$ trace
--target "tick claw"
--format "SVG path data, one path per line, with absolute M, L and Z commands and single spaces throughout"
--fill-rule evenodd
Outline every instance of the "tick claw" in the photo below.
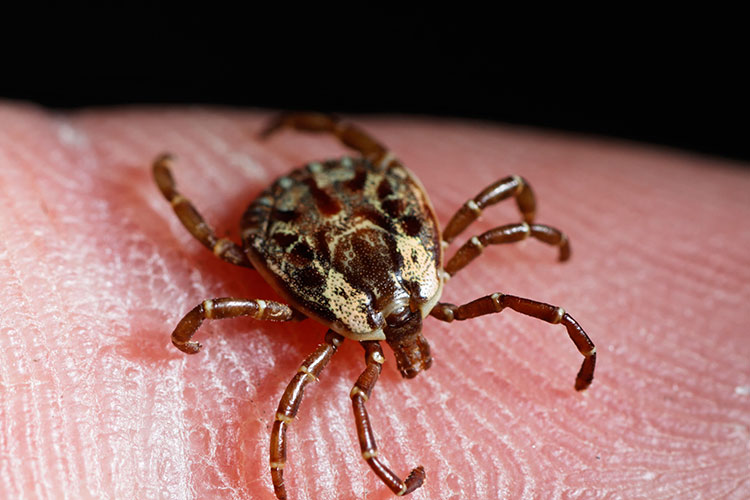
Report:
M 199 342 L 191 341 L 185 342 L 181 342 L 173 340 L 173 344 L 180 350 L 188 354 L 195 354 L 199 352 L 202 346 Z
M 425 480 L 426 476 L 425 470 L 423 466 L 419 466 L 412 470 L 407 478 L 404 482 L 406 488 L 402 495 L 406 495 L 412 492 L 422 486 Z

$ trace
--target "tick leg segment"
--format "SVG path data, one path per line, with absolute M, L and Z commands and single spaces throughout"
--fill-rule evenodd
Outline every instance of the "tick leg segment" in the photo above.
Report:
M 282 128 L 287 127 L 302 131 L 325 132 L 333 134 L 345 145 L 359 152 L 376 165 L 389 166 L 394 159 L 386 148 L 358 127 L 343 121 L 336 117 L 328 114 L 314 113 L 283 113 L 274 119 L 261 133 L 261 137 L 267 137 Z
M 205 319 L 224 319 L 245 316 L 250 316 L 259 320 L 278 321 L 288 321 L 300 318 L 299 314 L 285 304 L 273 301 L 232 298 L 218 298 L 204 301 L 195 307 L 183 317 L 175 328 L 171 336 L 173 344 L 182 351 L 189 354 L 196 354 L 202 346 L 199 342 L 190 340 Z
M 460 306 L 447 303 L 438 303 L 433 309 L 430 314 L 438 319 L 448 322 L 455 320 L 464 320 L 499 312 L 506 308 L 512 309 L 520 313 L 537 318 L 552 324 L 562 324 L 567 330 L 569 336 L 584 357 L 581 368 L 576 378 L 575 389 L 579 391 L 585 390 L 589 386 L 593 379 L 596 360 L 596 348 L 585 332 L 580 326 L 563 308 L 519 297 L 496 293 Z
M 443 232 L 443 239 L 446 243 L 450 243 L 473 222 L 479 217 L 484 209 L 508 198 L 514 197 L 525 222 L 532 223 L 535 215 L 536 204 L 533 192 L 527 182 L 521 176 L 510 176 L 500 180 L 489 186 L 472 199 L 465 203 L 453 216 Z
M 486 246 L 491 245 L 516 242 L 521 241 L 529 237 L 535 238 L 545 243 L 559 247 L 559 261 L 563 262 L 570 258 L 570 245 L 567 237 L 559 230 L 545 225 L 525 223 L 511 224 L 494 228 L 478 236 L 473 237 L 462 246 L 446 264 L 444 270 L 452 276 L 471 262 L 480 255 Z
M 363 459 L 368 463 L 378 477 L 396 494 L 400 496 L 408 494 L 420 487 L 425 479 L 425 472 L 422 466 L 413 469 L 404 482 L 379 460 L 375 438 L 365 405 L 371 394 L 382 368 L 384 360 L 382 349 L 377 341 L 364 341 L 360 343 L 365 350 L 366 367 L 355 384 L 350 394 L 352 401 L 355 421 Z
M 177 191 L 175 182 L 170 169 L 173 159 L 169 154 L 163 154 L 156 159 L 153 165 L 153 175 L 157 185 L 164 196 L 171 204 L 175 213 L 184 226 L 197 240 L 214 253 L 218 257 L 227 262 L 240 266 L 251 268 L 253 267 L 240 247 L 233 242 L 225 238 L 217 238 L 214 230 L 203 218 L 191 202 Z
M 311 381 L 316 381 L 324 368 L 343 341 L 343 337 L 329 329 L 326 334 L 324 343 L 320 344 L 313 353 L 308 356 L 288 385 L 280 401 L 273 426 L 270 444 L 270 468 L 275 493 L 278 499 L 283 500 L 287 499 L 283 476 L 283 472 L 286 462 L 286 431 L 288 426 L 297 415 L 305 386 Z

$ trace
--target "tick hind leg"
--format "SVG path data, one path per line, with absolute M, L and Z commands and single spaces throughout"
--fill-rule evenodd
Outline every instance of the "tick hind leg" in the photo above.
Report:
M 304 131 L 323 132 L 333 134 L 345 145 L 359 152 L 373 163 L 384 167 L 389 166 L 394 159 L 386 148 L 361 129 L 334 116 L 328 114 L 314 113 L 283 113 L 274 119 L 261 133 L 261 137 L 267 137 L 279 130 L 286 127 Z
M 447 303 L 438 303 L 433 309 L 430 314 L 438 319 L 448 322 L 455 320 L 465 320 L 488 314 L 497 313 L 509 308 L 523 314 L 537 318 L 552 324 L 562 324 L 567 330 L 569 336 L 584 357 L 581 368 L 576 377 L 575 389 L 579 391 L 585 390 L 589 386 L 593 379 L 596 360 L 596 348 L 585 332 L 580 326 L 563 308 L 519 297 L 495 293 L 495 294 L 483 297 L 461 306 Z
M 345 338 L 330 330 L 325 335 L 325 342 L 319 345 L 315 351 L 306 358 L 288 385 L 280 401 L 273 426 L 270 444 L 270 466 L 273 486 L 277 498 L 281 500 L 287 499 L 283 476 L 283 472 L 286 464 L 286 430 L 297 414 L 300 406 L 305 386 L 310 382 L 316 380 Z
M 423 484 L 425 477 L 425 472 L 422 466 L 413 469 L 407 478 L 403 481 L 380 461 L 374 434 L 365 405 L 370 396 L 380 374 L 384 360 L 382 349 L 377 341 L 364 341 L 360 343 L 365 350 L 366 367 L 355 384 L 350 394 L 352 402 L 356 426 L 363 458 L 373 470 L 378 477 L 395 493 L 400 496 L 410 493 L 418 488 Z
M 195 354 L 201 349 L 201 343 L 190 340 L 205 319 L 225 319 L 243 316 L 249 316 L 259 320 L 278 321 L 286 321 L 301 319 L 301 315 L 285 304 L 272 301 L 232 298 L 218 298 L 203 301 L 184 316 L 175 328 L 171 336 L 173 344 L 182 351 L 189 354 Z
M 532 223 L 535 215 L 536 205 L 534 194 L 527 182 L 521 176 L 509 176 L 498 181 L 489 186 L 472 199 L 466 202 L 452 217 L 442 234 L 443 241 L 449 244 L 473 222 L 478 219 L 484 209 L 513 196 L 525 222 Z
M 556 228 L 539 224 L 529 224 L 524 222 L 497 227 L 472 238 L 459 248 L 446 264 L 444 269 L 451 277 L 479 256 L 488 245 L 518 242 L 530 237 L 534 238 L 548 244 L 559 247 L 559 261 L 564 262 L 570 258 L 570 246 L 567 236 Z
M 218 257 L 229 263 L 249 268 L 253 267 L 240 247 L 233 242 L 225 238 L 217 238 L 214 230 L 203 218 L 190 201 L 178 192 L 170 168 L 173 159 L 170 155 L 165 154 L 158 157 L 153 164 L 153 175 L 156 183 L 162 193 L 172 206 L 174 211 L 184 226 L 197 240 L 214 253 Z

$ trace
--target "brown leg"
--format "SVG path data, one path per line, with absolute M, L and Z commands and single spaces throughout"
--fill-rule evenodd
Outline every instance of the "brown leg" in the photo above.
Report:
M 185 198 L 177 191 L 175 182 L 171 173 L 170 168 L 173 159 L 169 154 L 163 154 L 156 159 L 153 165 L 153 175 L 157 185 L 166 199 L 170 202 L 176 214 L 186 229 L 201 243 L 224 261 L 237 265 L 249 268 L 253 267 L 240 247 L 233 242 L 225 238 L 217 238 L 214 229 L 209 225 L 205 221 L 189 200 Z
M 495 228 L 482 234 L 478 237 L 473 237 L 458 250 L 445 266 L 445 271 L 452 276 L 471 262 L 480 255 L 486 246 L 498 244 L 516 242 L 532 237 L 549 244 L 559 246 L 559 259 L 562 263 L 570 258 L 570 246 L 567 237 L 557 229 L 545 225 L 520 223 L 507 225 Z
M 330 133 L 334 135 L 345 145 L 359 152 L 376 165 L 389 166 L 393 159 L 386 148 L 362 130 L 351 124 L 347 123 L 332 115 L 317 113 L 283 113 L 272 121 L 261 133 L 261 137 L 267 137 L 282 128 L 289 127 L 297 130 Z
M 326 334 L 324 343 L 319 345 L 315 351 L 307 357 L 285 390 L 278 407 L 272 431 L 270 445 L 270 464 L 272 480 L 275 493 L 278 499 L 283 500 L 287 498 L 283 477 L 283 472 L 286 462 L 286 433 L 287 427 L 297 415 L 305 386 L 311 381 L 316 380 L 339 346 L 345 339 L 330 329 Z
M 204 301 L 185 315 L 175 328 L 172 334 L 172 341 L 175 346 L 182 351 L 189 354 L 196 354 L 202 347 L 200 343 L 190 340 L 205 319 L 224 319 L 242 316 L 250 316 L 258 320 L 281 321 L 288 321 L 301 318 L 298 313 L 291 309 L 288 305 L 272 301 L 231 298 L 218 298 Z
M 570 337 L 580 352 L 584 356 L 584 360 L 575 382 L 575 389 L 579 391 L 585 390 L 589 386 L 593 379 L 596 357 L 596 348 L 585 332 L 575 320 L 561 308 L 532 300 L 499 293 L 495 293 L 460 306 L 447 303 L 438 303 L 429 314 L 445 322 L 469 319 L 488 314 L 500 312 L 507 307 L 523 314 L 537 318 L 552 324 L 561 324 L 565 326 Z
M 510 197 L 514 197 L 525 222 L 532 223 L 535 215 L 535 200 L 532 190 L 526 181 L 519 176 L 510 176 L 496 182 L 485 189 L 475 197 L 464 204 L 453 216 L 443 232 L 443 239 L 446 243 L 450 243 L 473 222 L 478 218 L 486 207 L 493 205 Z
M 356 426 L 358 434 L 363 459 L 368 463 L 378 477 L 396 494 L 400 496 L 408 494 L 420 487 L 425 479 L 425 472 L 422 466 L 413 469 L 405 481 L 403 481 L 378 459 L 378 452 L 373 431 L 365 405 L 371 394 L 381 370 L 384 359 L 382 349 L 377 341 L 365 341 L 360 343 L 365 350 L 366 367 L 355 384 L 350 395 L 352 401 Z

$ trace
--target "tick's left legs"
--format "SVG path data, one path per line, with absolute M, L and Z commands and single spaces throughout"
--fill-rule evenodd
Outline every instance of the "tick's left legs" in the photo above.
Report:
M 156 159 L 153 165 L 153 175 L 156 183 L 163 195 L 172 206 L 175 213 L 184 226 L 197 240 L 214 253 L 218 257 L 227 262 L 240 266 L 251 268 L 253 267 L 240 247 L 232 241 L 225 238 L 217 238 L 214 230 L 203 218 L 190 201 L 177 191 L 175 182 L 171 172 L 172 157 L 166 153 Z
M 465 320 L 488 314 L 501 312 L 504 308 L 509 308 L 523 314 L 537 318 L 552 324 L 562 324 L 567 330 L 569 336 L 584 357 L 582 365 L 575 382 L 575 389 L 581 391 L 587 388 L 593 379 L 596 359 L 596 348 L 585 332 L 580 326 L 563 308 L 527 299 L 498 293 L 480 298 L 464 305 L 458 306 L 447 303 L 438 303 L 433 309 L 430 314 L 438 319 L 448 322 L 455 320 Z
M 279 302 L 256 299 L 245 299 L 228 297 L 205 300 L 196 306 L 183 317 L 175 328 L 171 336 L 173 345 L 187 354 L 194 354 L 200 351 L 201 344 L 191 339 L 205 319 L 225 319 L 249 316 L 257 320 L 278 321 L 290 321 L 303 318 L 300 314 L 285 304 Z
M 272 480 L 275 493 L 278 499 L 283 500 L 287 499 L 283 476 L 283 472 L 286 462 L 286 432 L 288 425 L 292 423 L 299 409 L 305 386 L 311 381 L 316 380 L 339 346 L 343 342 L 344 338 L 330 329 L 326 334 L 324 343 L 320 344 L 314 352 L 308 356 L 300 367 L 297 373 L 289 383 L 280 401 L 273 426 L 270 444 L 270 464 Z
M 364 341 L 360 343 L 365 350 L 366 369 L 359 377 L 350 394 L 352 401 L 355 421 L 363 459 L 368 463 L 375 473 L 395 494 L 402 496 L 410 493 L 421 486 L 425 478 L 425 472 L 422 466 L 413 469 L 404 482 L 379 460 L 375 438 L 365 405 L 371 394 L 382 368 L 384 360 L 382 349 L 377 341 Z
M 555 228 L 539 224 L 529 224 L 524 222 L 497 227 L 478 236 L 473 237 L 463 245 L 445 265 L 445 271 L 452 276 L 480 255 L 486 246 L 521 241 L 529 237 L 537 239 L 545 243 L 559 247 L 559 259 L 562 263 L 570 258 L 570 246 L 566 235 Z

